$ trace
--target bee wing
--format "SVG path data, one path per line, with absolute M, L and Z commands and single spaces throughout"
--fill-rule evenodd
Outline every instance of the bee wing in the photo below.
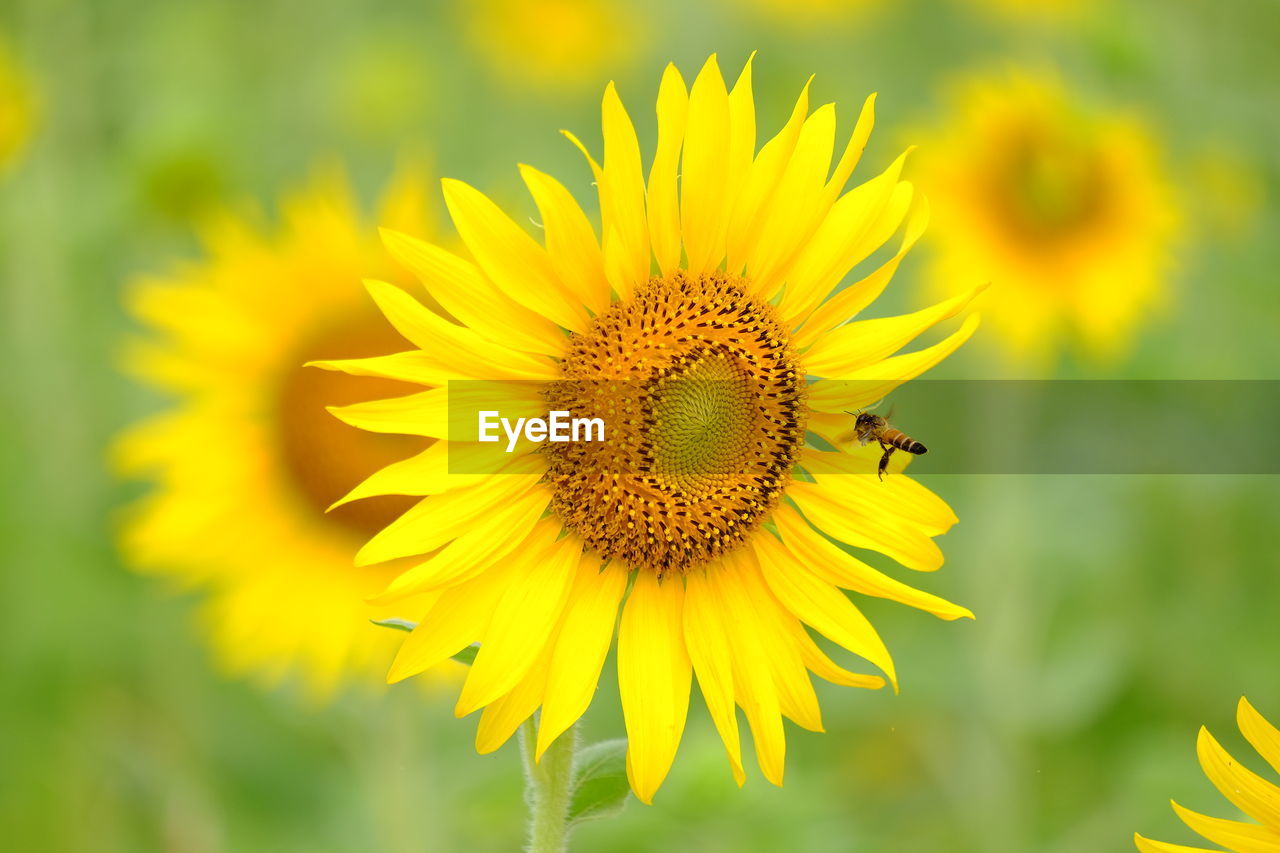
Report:
M 886 421 L 891 422 L 893 421 L 896 409 L 896 404 L 891 405 L 888 411 L 884 417 Z
M 848 431 L 837 434 L 833 436 L 833 443 L 838 446 L 842 446 L 850 444 L 866 445 L 868 438 L 864 436 L 860 430 L 856 426 Z

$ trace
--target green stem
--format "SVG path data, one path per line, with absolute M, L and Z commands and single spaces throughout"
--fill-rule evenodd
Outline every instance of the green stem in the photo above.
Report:
M 577 744 L 576 727 L 570 728 L 549 745 L 540 761 L 535 761 L 537 731 L 532 717 L 521 726 L 520 734 L 526 785 L 526 798 L 530 813 L 529 843 L 526 849 L 529 853 L 565 853 L 568 848 L 569 828 L 567 819 L 572 795 L 572 782 L 574 755 Z

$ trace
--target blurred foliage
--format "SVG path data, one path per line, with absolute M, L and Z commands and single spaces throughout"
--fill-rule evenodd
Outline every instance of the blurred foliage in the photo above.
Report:
M 583 67 L 587 80 L 520 79 L 475 48 L 469 3 L 187 0 L 9 0 L 0 6 L 0 30 L 42 104 L 39 124 L 0 182 L 0 353 L 5 364 L 0 432 L 4 562 L 0 585 L 0 835 L 7 849 L 65 851 L 511 850 L 520 844 L 523 813 L 516 746 L 479 758 L 470 747 L 474 724 L 410 686 L 355 693 L 321 709 L 287 686 L 271 693 L 218 678 L 199 639 L 190 598 L 123 569 L 113 551 L 115 514 L 141 487 L 113 482 L 102 461 L 112 435 L 163 402 L 119 377 L 113 359 L 127 325 L 118 297 L 126 279 L 195 253 L 190 221 L 214 206 L 278 197 L 322 157 L 340 156 L 371 196 L 404 149 L 432 151 L 440 174 L 460 177 L 534 212 L 517 187 L 517 160 L 559 175 L 584 203 L 593 203 L 589 171 L 556 130 L 566 126 L 598 144 L 598 91 L 615 78 L 645 140 L 653 140 L 652 96 L 668 59 L 691 75 L 712 50 L 732 69 L 754 48 L 761 129 L 781 124 L 799 85 L 815 72 L 817 101 L 836 100 L 846 128 L 867 91 L 880 91 L 879 120 L 863 173 L 896 155 L 899 129 L 935 115 L 943 82 L 978 65 L 1032 63 L 1056 68 L 1068 86 L 1139 109 L 1161 136 L 1190 216 L 1171 305 L 1109 374 L 1133 378 L 1275 378 L 1277 230 L 1280 117 L 1280 17 L 1274 3 L 1098 2 L 1053 23 L 964 2 L 830 5 L 823 16 L 794 21 L 772 4 L 658 2 L 627 7 L 645 35 Z M 1126 849 L 1132 832 L 1190 842 L 1166 801 L 1221 812 L 1193 757 L 1194 732 L 1203 722 L 1243 755 L 1231 719 L 1242 692 L 1269 718 L 1280 716 L 1275 603 L 1280 597 L 1274 534 L 1280 483 L 1264 477 L 938 477 L 924 479 L 952 503 L 963 522 L 942 541 L 949 564 L 927 587 L 978 612 L 975 624 L 947 625 L 880 601 L 865 605 L 899 662 L 901 696 L 819 687 L 828 734 L 789 731 L 788 785 L 778 791 L 754 775 L 737 791 L 699 698 L 675 770 L 652 808 L 631 804 L 620 818 L 583 825 L 576 838 L 582 850 L 938 850 L 1012 853 Z M 611 675 L 584 724 L 589 741 L 618 736 L 623 729 Z M 938 375 L 980 377 L 1009 375 L 982 346 L 958 355 Z M 930 246 L 927 234 L 880 311 L 908 306 Z M 1063 360 L 1058 376 L 1098 376 L 1098 369 Z

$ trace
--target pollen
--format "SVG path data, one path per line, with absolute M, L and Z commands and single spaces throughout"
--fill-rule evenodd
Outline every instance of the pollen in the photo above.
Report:
M 605 420 L 605 441 L 548 445 L 548 477 L 553 489 L 552 510 L 598 554 L 662 576 L 670 572 L 683 573 L 739 546 L 775 507 L 788 482 L 806 431 L 802 373 L 785 329 L 772 307 L 749 295 L 744 280 L 720 273 L 694 277 L 680 273 L 652 280 L 595 318 L 585 331 L 571 337 L 561 376 L 546 392 L 551 407 Z

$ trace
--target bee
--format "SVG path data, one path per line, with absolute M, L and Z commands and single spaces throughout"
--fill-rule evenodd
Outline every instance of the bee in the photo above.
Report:
M 889 460 L 894 451 L 899 449 L 914 455 L 924 455 L 928 450 L 923 444 L 899 430 L 889 425 L 889 419 L 892 415 L 892 409 L 887 418 L 864 411 L 856 413 L 845 411 L 855 417 L 854 437 L 863 447 L 873 440 L 878 442 L 884 452 L 878 464 L 878 477 L 883 480 Z

